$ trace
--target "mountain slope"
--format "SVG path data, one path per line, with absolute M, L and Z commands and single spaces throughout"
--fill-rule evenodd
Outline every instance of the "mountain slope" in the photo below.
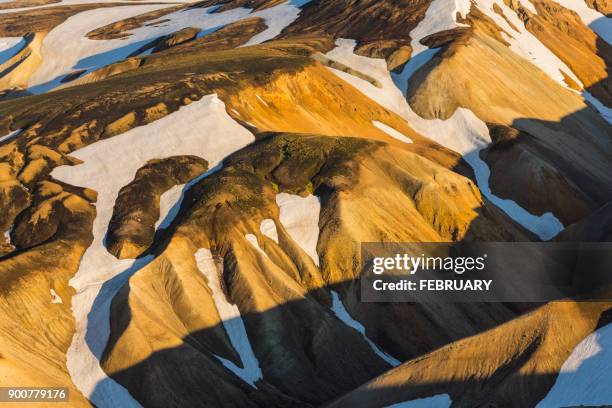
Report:
M 360 302 L 360 242 L 608 241 L 612 161 L 609 22 L 605 2 L 584 3 L 580 0 L 376 1 L 228 0 L 170 3 L 64 0 L 2 3 L 0 13 L 0 386 L 66 386 L 72 397 L 64 406 L 130 407 L 207 406 L 383 406 L 432 397 L 448 406 L 531 406 L 560 398 L 558 388 L 574 380 L 560 373 L 594 341 L 607 345 L 610 303 L 553 302 L 548 304 L 422 303 L 377 304 Z

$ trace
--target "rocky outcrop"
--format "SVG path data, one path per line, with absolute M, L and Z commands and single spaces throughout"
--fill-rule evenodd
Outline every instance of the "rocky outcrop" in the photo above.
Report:
M 70 300 L 73 289 L 68 285 L 68 281 L 78 268 L 81 257 L 91 240 L 91 226 L 95 215 L 93 207 L 81 197 L 63 190 L 59 185 L 39 187 L 42 191 L 36 195 L 48 195 L 46 199 L 40 199 L 27 219 L 23 218 L 11 234 L 12 241 L 20 248 L 27 240 L 31 233 L 40 240 L 35 247 L 14 252 L 0 260 L 0 316 L 0 345 L 2 349 L 2 363 L 0 367 L 0 376 L 10 379 L 11 384 L 28 384 L 33 387 L 67 387 L 70 394 L 70 406 L 89 407 L 89 403 L 73 385 L 65 365 L 66 352 L 70 344 L 74 330 L 74 326 L 70 308 Z M 48 231 L 53 224 L 53 231 L 42 240 L 41 231 Z
M 178 156 L 149 162 L 146 166 L 139 169 L 131 183 L 122 188 L 116 200 L 106 239 L 106 244 L 110 252 L 119 259 L 136 258 L 149 248 L 153 242 L 155 230 L 155 225 L 160 219 L 160 198 L 164 192 L 175 186 L 183 184 L 206 171 L 208 165 L 206 161 L 197 157 L 189 157 Z
M 184 44 L 177 45 L 166 50 L 160 58 L 165 58 L 166 55 L 178 55 L 188 52 L 205 52 L 227 50 L 235 48 L 245 44 L 254 36 L 264 31 L 267 27 L 262 18 L 257 17 L 250 18 L 226 25 L 214 32 L 203 35 L 195 40 Z M 156 58 L 155 53 L 150 58 Z
M 605 15 L 609 15 L 612 11 L 612 3 L 608 0 L 585 0 L 586 4 L 590 7 L 600 12 Z
M 165 15 L 187 8 L 183 5 L 178 5 L 169 7 L 145 13 L 129 18 L 118 21 L 98 28 L 88 33 L 87 37 L 94 40 L 100 40 L 119 39 L 128 37 L 130 35 L 129 31 L 139 28 L 154 20 L 161 20 Z
M 26 10 L 17 12 L 8 12 L 0 13 L 0 37 L 19 37 L 27 35 L 29 33 L 47 33 L 70 17 L 80 12 L 98 8 L 116 6 L 112 3 L 92 3 L 88 4 L 61 5 L 50 7 L 35 7 L 30 10 Z
M 340 38 L 349 38 L 357 40 L 356 52 L 361 55 L 377 58 L 383 58 L 387 59 L 389 69 L 396 69 L 407 61 L 411 53 L 409 32 L 414 28 L 424 16 L 431 1 L 427 0 L 419 1 L 387 1 L 371 0 L 363 1 L 353 0 L 348 2 L 335 0 L 315 2 L 305 7 L 296 21 L 284 30 L 282 37 L 288 37 L 298 35 L 327 35 L 335 39 Z

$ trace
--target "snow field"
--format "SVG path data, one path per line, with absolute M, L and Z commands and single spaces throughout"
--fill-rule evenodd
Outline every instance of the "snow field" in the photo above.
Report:
M 308 254 L 316 265 L 319 266 L 319 258 L 316 250 L 319 234 L 319 225 L 320 201 L 318 197 L 311 195 L 305 197 L 301 197 L 297 195 L 285 193 L 281 193 L 276 196 L 276 201 L 280 211 L 279 219 L 284 228 L 294 241 L 299 244 L 304 251 Z

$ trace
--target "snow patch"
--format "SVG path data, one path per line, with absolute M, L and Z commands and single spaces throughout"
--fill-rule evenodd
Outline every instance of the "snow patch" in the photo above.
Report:
M 220 276 L 223 272 L 215 262 L 212 254 L 210 250 L 205 248 L 200 248 L 195 254 L 196 263 L 200 271 L 204 274 L 208 281 L 208 285 L 212 292 L 212 297 L 224 327 L 232 345 L 240 357 L 243 367 L 239 367 L 229 360 L 215 355 L 223 365 L 253 387 L 257 388 L 255 382 L 264 377 L 248 337 L 247 332 L 238 307 L 230 302 L 227 298 L 222 288 L 220 280 Z
M 426 11 L 424 18 L 419 23 L 410 33 L 412 53 L 411 57 L 400 73 L 394 73 L 393 76 L 397 85 L 405 95 L 407 91 L 408 79 L 420 68 L 428 62 L 438 52 L 438 48 L 431 49 L 421 43 L 422 39 L 428 36 L 442 31 L 449 30 L 460 27 L 468 27 L 468 25 L 456 22 L 456 16 L 458 12 L 464 19 L 470 11 L 471 4 L 471 0 L 433 0 Z
M 257 238 L 254 234 L 249 234 L 251 233 L 247 234 L 246 233 L 245 237 L 250 244 L 260 253 L 265 256 L 267 256 L 264 251 L 263 251 L 259 245 Z
M 233 120 L 226 112 L 224 104 L 214 95 L 209 95 L 161 119 L 108 139 L 102 140 L 71 153 L 84 163 L 74 166 L 61 166 L 54 169 L 51 175 L 61 181 L 76 186 L 90 188 L 98 192 L 97 213 L 93 227 L 94 240 L 83 256 L 77 273 L 70 281 L 76 292 L 72 299 L 72 310 L 77 328 L 67 354 L 67 366 L 73 381 L 80 391 L 98 407 L 131 407 L 140 406 L 124 388 L 106 375 L 99 363 L 110 333 L 110 304 L 115 294 L 125 283 L 131 275 L 154 259 L 151 255 L 137 260 L 118 260 L 105 249 L 104 239 L 113 211 L 115 201 L 121 188 L 132 181 L 137 171 L 150 160 L 179 155 L 195 155 L 205 159 L 214 167 L 227 155 L 243 147 L 254 140 L 253 135 Z
M 408 137 L 401 133 L 395 129 L 381 122 L 377 121 L 373 121 L 372 123 L 378 128 L 390 136 L 403 142 L 408 143 L 413 143 L 413 141 Z
M 332 310 L 337 317 L 348 326 L 354 329 L 360 333 L 373 351 L 380 357 L 393 367 L 398 366 L 401 362 L 383 351 L 371 340 L 366 335 L 365 327 L 360 323 L 352 318 L 344 306 L 337 292 L 331 290 L 332 300 Z
M 319 258 L 316 250 L 319 234 L 319 225 L 320 201 L 318 197 L 311 195 L 306 197 L 285 193 L 281 193 L 276 196 L 276 202 L 280 210 L 279 220 L 287 232 L 295 242 L 299 244 L 304 251 L 310 256 L 315 264 L 319 267 Z
M 163 193 L 160 197 L 160 215 L 155 225 L 155 229 L 166 228 L 169 226 L 169 220 L 175 219 L 176 213 L 170 213 L 174 210 L 178 210 L 175 205 L 179 200 L 181 196 L 185 186 L 185 184 L 179 184 L 181 185 L 176 185 L 171 188 Z
M 468 25 L 456 22 L 456 14 L 459 13 L 464 19 L 469 12 L 471 5 L 470 0 L 433 0 L 426 11 L 424 18 L 419 23 L 410 33 L 411 41 L 411 46 L 413 50 L 413 56 L 415 56 L 429 47 L 420 43 L 420 40 L 428 36 L 442 31 L 449 30 L 459 27 L 468 27 Z
M 612 404 L 612 381 L 610 375 L 610 369 L 612 365 L 612 324 L 608 324 L 589 335 L 575 347 L 571 354 L 562 367 L 554 385 L 547 395 L 536 407 L 541 408 L 554 408 L 564 406 L 607 406 Z
M 260 229 L 261 233 L 274 241 L 278 244 L 279 243 L 277 229 L 276 230 L 276 225 L 272 219 L 263 219 L 260 225 Z
M 272 39 L 279 35 L 283 30 L 297 19 L 301 11 L 300 7 L 311 1 L 309 0 L 291 0 L 287 2 L 252 14 L 253 17 L 259 17 L 263 19 L 268 28 L 262 32 L 252 37 L 244 46 L 255 45 Z
M 9 245 L 11 245 L 11 234 L 13 227 L 13 225 L 11 225 L 4 233 L 5 243 Z
M 391 405 L 385 408 L 447 408 L 451 406 L 452 402 L 451 397 L 447 394 L 439 394 L 430 397 L 422 398 L 403 402 Z
M 54 304 L 62 304 L 63 302 L 61 298 L 54 289 L 50 289 L 51 299 L 52 297 L 51 303 Z
M 0 136 L 0 143 L 10 140 L 14 137 L 18 135 L 21 131 L 23 129 L 20 129 L 13 131 L 3 136 Z
M 26 40 L 22 37 L 0 37 L 0 65 L 4 64 L 20 51 L 26 44 Z
M 384 59 L 368 58 L 354 54 L 355 40 L 338 39 L 336 43 L 337 47 L 330 51 L 327 56 L 348 66 L 359 67 L 360 71 L 376 79 L 382 84 L 382 88 L 377 88 L 368 82 L 350 74 L 338 70 L 330 69 L 338 76 L 358 89 L 371 99 L 405 119 L 415 131 L 444 146 L 461 154 L 474 170 L 478 186 L 485 197 L 496 205 L 517 222 L 544 240 L 552 238 L 563 229 L 563 225 L 551 212 L 540 216 L 532 215 L 513 201 L 499 198 L 492 193 L 489 184 L 490 171 L 485 162 L 480 159 L 479 152 L 491 143 L 487 126 L 472 111 L 459 107 L 448 120 L 435 119 L 431 120 L 424 119 L 415 113 L 406 101 L 405 95 L 396 85 L 390 75 Z

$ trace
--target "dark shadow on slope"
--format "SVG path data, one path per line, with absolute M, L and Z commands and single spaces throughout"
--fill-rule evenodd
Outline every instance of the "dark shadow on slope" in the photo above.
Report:
M 557 123 L 533 118 L 516 119 L 510 127 L 490 124 L 490 131 L 493 141 L 492 145 L 479 154 L 491 168 L 491 185 L 492 191 L 502 197 L 513 199 L 534 214 L 541 214 L 550 211 L 560 219 L 565 226 L 579 221 L 612 199 L 612 144 L 612 129 L 592 109 L 586 108 L 563 118 Z
M 609 108 L 612 108 L 612 81 L 610 78 L 610 71 L 612 64 L 612 46 L 599 36 L 597 36 L 596 43 L 596 54 L 605 62 L 607 77 L 603 80 L 585 89 L 596 98 L 604 105 Z M 610 15 L 598 19 L 592 22 L 589 26 L 595 33 L 595 27 L 599 26 L 602 24 L 609 24 Z
M 135 365 L 111 375 L 112 379 L 125 386 L 136 399 L 146 407 L 176 407 L 257 406 L 262 407 L 317 406 L 353 389 L 383 371 L 370 366 L 364 371 L 355 370 L 356 365 L 368 366 L 376 356 L 360 334 L 337 319 L 329 308 L 317 303 L 324 325 L 312 327 L 314 331 L 323 329 L 330 324 L 336 327 L 318 347 L 288 350 L 291 355 L 284 362 L 277 361 L 278 366 L 262 366 L 264 378 L 251 387 L 221 363 L 216 352 L 201 341 L 209 336 L 216 336 L 214 327 L 196 332 L 182 339 L 184 343 L 177 347 L 157 351 Z M 448 393 L 453 400 L 472 406 L 533 406 L 545 396 L 557 377 L 557 373 L 518 374 L 520 370 L 539 349 L 541 338 L 537 337 L 523 350 L 518 346 L 514 353 L 507 356 L 507 362 L 494 369 L 491 376 L 477 379 L 479 368 L 493 363 L 473 357 L 473 351 L 466 351 L 465 360 L 444 362 L 450 367 L 463 367 L 462 371 L 445 373 L 451 378 L 464 376 L 466 369 L 469 374 L 461 380 L 426 382 L 410 381 L 408 377 L 396 390 L 385 388 L 380 392 L 381 396 L 364 397 L 360 404 L 336 405 L 355 407 L 359 406 L 377 408 L 392 403 L 444 393 Z M 318 353 L 334 359 L 333 363 L 325 367 L 316 367 L 318 380 L 325 378 L 329 383 L 340 372 L 343 378 L 336 378 L 334 386 L 304 383 L 309 377 L 299 370 L 291 373 L 297 377 L 293 381 L 278 376 L 277 371 L 294 358 L 306 357 L 313 363 Z M 259 320 L 270 319 L 275 315 L 291 315 L 292 309 L 299 309 L 306 304 L 311 308 L 313 300 L 309 295 L 303 300 L 289 303 L 262 313 L 249 313 L 241 316 L 249 333 L 249 339 L 261 364 L 267 357 L 259 353 L 258 342 L 265 341 L 255 333 Z M 342 293 L 354 287 L 354 282 L 345 282 L 322 289 Z M 600 317 L 586 306 L 584 315 L 596 324 Z M 129 324 L 129 308 L 123 308 L 120 326 Z M 114 302 L 124 303 L 129 291 L 126 286 Z M 482 348 L 487 347 L 487 332 L 483 332 Z M 97 386 L 100 391 L 109 384 L 107 380 Z M 415 339 L 429 333 L 415 333 Z M 118 340 L 117 333 L 113 333 L 113 339 Z M 292 384 L 294 388 L 287 388 L 287 383 Z

